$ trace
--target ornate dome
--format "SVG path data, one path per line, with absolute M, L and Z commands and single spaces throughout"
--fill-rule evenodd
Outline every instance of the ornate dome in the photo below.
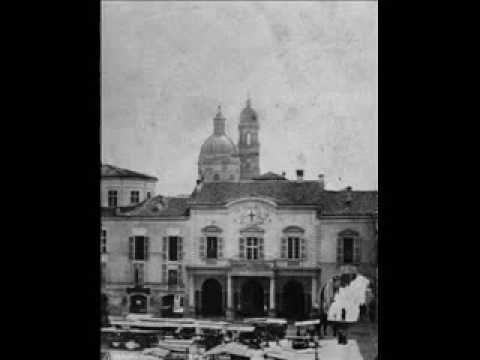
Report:
M 258 117 L 256 111 L 251 108 L 251 103 L 250 99 L 248 99 L 246 105 L 246 106 L 242 111 L 240 115 L 240 124 L 251 124 L 253 123 L 258 124 Z
M 236 146 L 232 140 L 226 135 L 225 130 L 225 119 L 221 112 L 221 108 L 219 105 L 217 113 L 214 119 L 214 133 L 209 137 L 206 140 L 201 147 L 200 156 L 201 159 L 207 157 L 211 158 L 211 157 L 228 155 L 226 156 L 237 155 L 237 150 Z
M 207 157 L 223 155 L 237 155 L 237 150 L 236 146 L 232 140 L 228 136 L 224 134 L 220 135 L 213 134 L 209 137 L 208 137 L 201 147 L 200 156 L 201 158 L 207 156 Z

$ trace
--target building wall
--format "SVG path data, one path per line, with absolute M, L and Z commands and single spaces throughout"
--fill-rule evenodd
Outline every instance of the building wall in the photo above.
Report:
M 314 210 L 306 209 L 279 209 L 265 201 L 250 200 L 237 202 L 227 208 L 217 209 L 191 209 L 190 219 L 180 220 L 102 219 L 102 228 L 107 231 L 107 284 L 104 290 L 111 300 L 112 313 L 123 313 L 128 312 L 129 297 L 125 289 L 133 286 L 132 262 L 128 259 L 128 237 L 137 234 L 144 234 L 150 238 L 150 258 L 145 263 L 145 285 L 153 290 L 149 298 L 150 312 L 158 313 L 162 297 L 169 294 L 184 294 L 187 298 L 189 291 L 185 288 L 169 289 L 162 281 L 162 266 L 165 262 L 162 256 L 162 237 L 170 235 L 182 236 L 184 254 L 182 264 L 183 284 L 188 285 L 186 266 L 212 266 L 212 261 L 208 264 L 200 258 L 199 243 L 203 228 L 208 225 L 216 225 L 222 229 L 224 260 L 213 261 L 213 266 L 228 266 L 228 259 L 238 259 L 240 230 L 249 224 L 248 211 L 253 208 L 263 219 L 263 224 L 257 225 L 265 230 L 263 235 L 265 260 L 279 259 L 281 255 L 281 240 L 284 228 L 288 226 L 297 226 L 304 229 L 307 249 L 307 258 L 299 263 L 301 267 L 322 269 L 317 289 L 319 293 L 323 284 L 334 276 L 342 273 L 346 268 L 336 263 L 337 239 L 339 232 L 348 229 L 357 231 L 362 239 L 361 252 L 362 263 L 357 270 L 366 275 L 375 276 L 375 257 L 376 247 L 375 224 L 371 218 L 318 218 Z M 319 299 L 318 294 L 312 294 L 314 303 Z M 178 262 L 167 262 L 168 266 L 176 266 Z M 193 285 L 197 290 L 201 283 L 196 281 Z M 311 290 L 311 285 L 306 284 L 305 292 Z M 280 261 L 279 266 L 287 266 Z M 280 291 L 280 281 L 276 291 Z M 222 282 L 222 288 L 226 285 Z
M 193 238 L 190 242 L 189 251 L 189 262 L 195 265 L 200 265 L 204 263 L 200 257 L 199 251 L 200 247 L 200 238 L 204 227 L 210 225 L 216 225 L 222 229 L 223 247 L 223 254 L 225 258 L 232 259 L 239 259 L 239 246 L 240 230 L 249 225 L 246 215 L 251 208 L 255 206 L 259 208 L 262 216 L 266 216 L 269 218 L 262 224 L 257 225 L 266 231 L 263 233 L 264 243 L 264 250 L 265 260 L 272 260 L 280 258 L 281 254 L 281 239 L 283 235 L 283 229 L 288 226 L 295 225 L 305 229 L 304 237 L 306 238 L 307 253 L 313 255 L 307 257 L 303 265 L 310 266 L 314 266 L 317 260 L 316 255 L 317 251 L 317 236 L 316 225 L 318 221 L 315 216 L 315 211 L 311 210 L 278 210 L 273 206 L 260 201 L 250 201 L 235 204 L 227 209 L 211 210 L 192 210 L 190 219 Z
M 147 192 L 150 192 L 152 197 L 155 195 L 155 191 L 156 181 L 152 180 L 144 180 L 122 179 L 101 179 L 101 207 L 108 207 L 108 190 L 118 190 L 118 206 L 125 206 L 130 205 L 130 191 L 139 191 L 140 201 L 146 200 Z

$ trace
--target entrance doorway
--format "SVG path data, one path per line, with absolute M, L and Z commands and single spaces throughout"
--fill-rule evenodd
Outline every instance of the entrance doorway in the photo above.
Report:
M 162 300 L 161 313 L 163 317 L 172 317 L 173 313 L 174 299 L 174 295 L 167 295 L 162 297 Z
M 283 288 L 283 316 L 293 319 L 302 319 L 305 315 L 305 296 L 302 284 L 295 280 L 290 280 Z
M 208 279 L 203 283 L 202 288 L 202 315 L 207 316 L 220 316 L 223 314 L 222 299 L 222 289 L 221 285 L 218 280 L 212 279 Z
M 147 311 L 147 297 L 143 295 L 137 294 L 139 295 L 132 295 L 130 298 L 130 310 L 129 308 L 130 313 L 146 313 Z
M 249 280 L 242 286 L 241 295 L 241 313 L 245 316 L 260 316 L 264 315 L 264 293 L 262 285 L 258 281 L 254 280 Z

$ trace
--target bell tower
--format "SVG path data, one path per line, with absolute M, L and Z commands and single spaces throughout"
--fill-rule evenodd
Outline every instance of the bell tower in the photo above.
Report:
M 246 107 L 242 110 L 238 127 L 239 133 L 238 149 L 240 161 L 240 180 L 247 180 L 260 175 L 259 160 L 259 155 L 260 145 L 258 137 L 259 125 L 257 113 L 252 109 L 250 98 L 247 98 Z

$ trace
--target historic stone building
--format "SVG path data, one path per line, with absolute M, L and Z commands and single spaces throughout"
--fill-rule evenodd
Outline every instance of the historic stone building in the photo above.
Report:
M 324 188 L 323 174 L 315 180 L 304 180 L 303 170 L 297 170 L 297 178 L 291 179 L 270 172 L 260 175 L 259 162 L 259 120 L 249 101 L 240 114 L 238 147 L 225 133 L 225 119 L 219 109 L 214 119 L 214 132 L 201 147 L 198 165 L 199 179 L 190 197 L 166 197 L 152 194 L 155 178 L 137 173 L 136 183 L 142 194 L 142 202 L 125 204 L 109 202 L 107 182 L 111 179 L 103 176 L 115 168 L 107 165 L 102 166 L 102 199 L 107 199 L 102 208 L 102 291 L 109 298 L 110 313 L 147 312 L 168 317 L 177 312 L 186 316 L 224 316 L 229 317 L 270 315 L 300 318 L 314 314 L 330 300 L 336 288 L 323 291 L 326 283 L 337 285 L 358 272 L 375 281 L 376 276 L 377 222 L 377 191 L 355 191 L 350 188 L 340 191 L 330 191 Z M 127 189 L 119 189 L 119 193 L 135 191 L 126 180 Z M 118 182 L 127 171 L 117 168 Z

